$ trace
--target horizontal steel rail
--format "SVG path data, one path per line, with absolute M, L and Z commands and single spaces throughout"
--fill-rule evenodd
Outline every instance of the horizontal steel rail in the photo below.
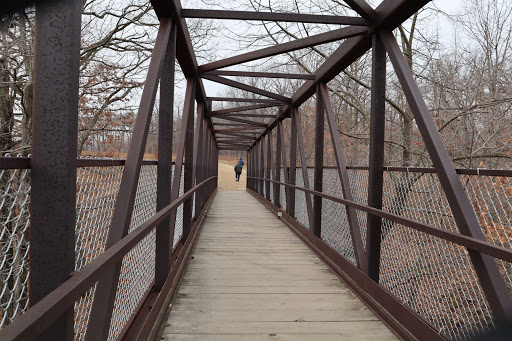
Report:
M 425 233 L 465 247 L 469 249 L 483 253 L 493 257 L 507 261 L 512 263 L 512 250 L 504 247 L 499 246 L 471 237 L 441 229 L 428 224 L 423 223 L 401 216 L 390 213 L 386 211 L 377 209 L 348 200 L 336 197 L 317 191 L 281 182 L 266 178 L 248 177 L 248 179 L 269 181 L 281 185 L 298 190 L 345 205 L 370 214 L 380 217 Z
M 124 166 L 127 160 L 123 159 L 83 159 L 79 158 L 76 162 L 76 167 L 80 168 L 91 167 L 103 167 L 120 166 Z M 0 169 L 31 169 L 31 157 L 0 157 Z M 156 165 L 159 163 L 155 160 L 144 160 L 141 165 Z

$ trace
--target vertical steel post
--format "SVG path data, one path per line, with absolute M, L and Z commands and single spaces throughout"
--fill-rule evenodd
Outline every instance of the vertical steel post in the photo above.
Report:
M 259 181 L 259 185 L 260 195 L 264 197 L 264 171 L 265 167 L 264 142 L 264 136 L 262 136 L 260 142 L 260 156 L 259 173 L 259 177 L 261 180 Z
M 267 136 L 267 153 L 266 172 L 266 176 L 267 181 L 265 181 L 265 196 L 267 200 L 271 201 L 270 191 L 271 183 L 269 180 L 272 179 L 272 174 L 273 152 L 273 145 L 272 130 L 269 130 Z
M 76 173 L 79 83 L 80 50 L 81 0 L 58 1 L 38 3 L 36 7 L 35 54 L 35 75 L 33 109 L 33 117 L 31 209 L 29 299 L 31 307 L 64 282 L 70 278 L 75 266 L 75 235 Z M 38 340 L 73 340 L 74 314 L 72 305 L 61 317 L 40 336 Z
M 203 181 L 208 178 L 206 172 L 207 158 L 207 154 L 208 140 L 207 142 L 208 134 L 208 130 L 209 128 L 208 123 L 208 119 L 205 117 L 203 117 L 203 125 L 202 136 L 203 134 L 202 143 L 202 152 L 201 175 L 201 181 Z M 204 186 L 200 191 L 201 207 L 199 208 L 203 209 L 207 200 L 204 188 Z M 209 110 L 211 106 L 207 106 L 207 110 Z
M 250 173 L 251 159 L 251 150 L 249 149 L 248 148 L 247 155 L 246 171 L 247 175 L 246 188 L 251 188 L 250 186 L 251 180 L 248 178 L 252 175 Z
M 174 170 L 171 192 L 171 202 L 179 197 L 182 170 L 184 161 L 185 147 L 187 143 L 187 136 L 188 138 L 187 130 L 189 129 L 191 120 L 193 123 L 194 113 L 195 80 L 192 78 L 188 78 L 183 112 L 180 129 L 180 133 L 178 143 L 176 160 Z M 173 241 L 175 232 L 177 210 L 176 208 L 171 211 L 170 216 L 171 227 L 170 240 Z M 185 226 L 183 226 L 183 233 L 185 236 Z M 185 212 L 182 216 L 185 217 Z
M 286 150 L 284 142 L 285 141 L 284 136 L 283 121 L 279 121 L 277 124 L 278 128 L 278 137 L 279 141 L 278 142 L 279 146 L 278 149 L 281 149 L 282 153 L 282 166 L 284 170 L 283 175 L 284 173 L 284 181 L 285 183 L 289 183 L 289 175 L 287 169 L 287 165 Z M 287 203 L 287 207 L 288 207 L 289 197 L 289 188 L 285 187 L 285 202 Z M 280 172 L 276 176 L 276 180 L 280 182 Z M 278 194 L 278 198 L 280 198 L 279 194 L 280 186 L 279 184 L 277 192 Z M 281 161 L 278 163 L 281 164 Z M 282 206 L 280 203 L 280 207 Z
M 194 98 L 195 90 L 192 94 L 190 105 L 190 116 L 186 125 L 184 145 L 184 188 L 183 193 L 187 192 L 193 187 L 194 165 L 194 143 L 187 143 L 187 141 L 194 141 Z M 193 199 L 191 196 L 183 202 L 183 240 L 186 241 L 191 231 L 192 223 L 192 214 Z
M 198 185 L 202 180 L 202 163 L 203 133 L 202 135 L 204 120 L 204 105 L 198 102 L 197 107 L 197 117 L 194 135 L 194 154 L 193 177 L 193 182 Z M 194 196 L 195 206 L 194 219 L 198 218 L 201 211 L 201 204 L 200 191 L 196 191 Z
M 281 126 L 282 122 L 278 120 L 276 130 L 276 149 L 275 166 L 274 181 L 280 181 L 281 167 L 281 158 L 282 146 L 281 135 L 282 131 L 281 130 Z M 277 207 L 281 207 L 280 200 L 280 185 L 274 182 L 273 191 L 273 197 L 274 203 Z
M 316 108 L 315 141 L 315 158 L 314 181 L 314 190 L 317 191 L 322 192 L 323 188 L 323 160 L 324 138 L 324 104 L 319 84 L 316 90 Z M 322 204 L 322 198 L 314 195 L 313 200 L 313 222 L 312 231 L 315 236 L 321 238 L 321 226 Z
M 299 109 L 296 107 L 291 107 L 291 125 L 290 148 L 290 162 L 289 185 L 296 185 L 296 171 L 297 149 L 297 132 L 296 121 L 297 115 L 294 113 Z M 291 217 L 296 218 L 295 213 L 295 188 L 289 188 L 288 194 L 289 194 L 288 200 L 287 207 L 288 212 Z
M 176 26 L 174 23 L 171 29 L 160 80 L 159 123 L 158 139 L 157 194 L 157 212 L 161 210 L 171 202 L 172 162 L 173 122 L 174 88 L 175 64 L 176 40 Z M 161 289 L 169 273 L 172 242 L 169 238 L 170 234 L 170 220 L 168 217 L 156 227 L 155 287 L 158 291 Z
M 372 39 L 372 68 L 371 101 L 370 136 L 369 159 L 368 190 L 368 206 L 382 210 L 383 180 L 384 154 L 385 122 L 385 99 L 386 77 L 386 52 L 383 43 L 377 34 L 374 34 Z M 378 283 L 379 279 L 381 237 L 382 219 L 369 213 L 367 216 L 367 238 L 366 242 L 367 258 L 367 263 L 366 272 L 371 279 Z

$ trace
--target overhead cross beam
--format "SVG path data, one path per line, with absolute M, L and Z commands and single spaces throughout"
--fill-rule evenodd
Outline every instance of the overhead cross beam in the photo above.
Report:
M 237 11 L 215 10 L 187 9 L 183 9 L 180 15 L 184 18 L 222 19 L 233 20 L 246 20 L 269 21 L 292 22 L 308 23 L 331 24 L 345 25 L 362 26 L 366 26 L 369 24 L 365 19 L 357 17 L 326 15 L 300 14 L 296 13 L 285 13 L 263 12 Z
M 208 71 L 202 74 L 209 75 L 229 76 L 250 77 L 273 78 L 298 79 L 307 79 L 314 80 L 314 76 L 309 74 L 296 74 L 272 72 L 259 72 L 243 71 L 221 70 L 214 70 Z
M 207 97 L 207 101 L 235 102 L 239 102 L 260 103 L 273 103 L 278 104 L 276 103 L 284 104 L 288 102 L 285 102 L 273 99 L 253 98 L 240 98 L 220 97 Z
M 322 44 L 336 41 L 364 34 L 368 32 L 368 28 L 364 27 L 347 27 L 315 35 L 266 48 L 246 53 L 236 56 L 217 61 L 199 66 L 200 73 L 225 67 L 243 63 L 259 59 L 289 52 Z
M 228 79 L 219 76 L 209 75 L 201 75 L 202 78 L 215 82 L 233 87 L 250 92 L 251 92 L 271 98 L 284 102 L 289 103 L 290 99 L 286 97 L 264 90 L 243 83 Z
M 215 118 L 220 119 L 237 122 L 244 123 L 248 125 L 262 127 L 267 127 L 267 124 L 261 122 L 257 122 L 234 117 L 232 116 L 215 116 Z
M 272 103 L 268 104 L 259 104 L 247 106 L 238 107 L 226 109 L 217 110 L 210 112 L 213 114 L 211 115 L 225 114 L 237 112 L 245 111 L 264 108 L 279 106 L 284 105 L 281 103 Z

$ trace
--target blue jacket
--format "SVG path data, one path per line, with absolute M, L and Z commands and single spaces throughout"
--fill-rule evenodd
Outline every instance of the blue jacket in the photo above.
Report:
M 238 162 L 238 164 L 239 164 L 243 167 L 244 166 L 244 162 L 242 157 L 241 156 Z

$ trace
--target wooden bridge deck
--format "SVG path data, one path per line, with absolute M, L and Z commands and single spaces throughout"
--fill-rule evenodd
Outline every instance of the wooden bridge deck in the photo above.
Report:
M 202 231 L 199 237 L 165 328 L 162 339 L 167 340 L 393 340 L 398 339 L 289 229 L 246 191 L 219 191 L 210 209 Z

